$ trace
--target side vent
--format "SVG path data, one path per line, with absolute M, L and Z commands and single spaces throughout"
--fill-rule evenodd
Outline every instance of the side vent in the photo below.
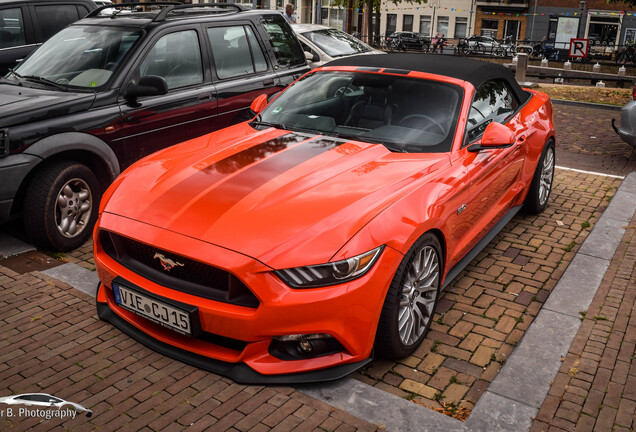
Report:
M 0 158 L 9 154 L 9 136 L 8 129 L 4 129 L 0 130 Z

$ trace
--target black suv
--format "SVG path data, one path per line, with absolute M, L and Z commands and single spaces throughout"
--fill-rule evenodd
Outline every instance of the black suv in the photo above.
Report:
M 15 66 L 16 61 L 26 56 L 50 37 L 69 24 L 83 17 L 96 8 L 96 4 L 90 0 L 0 0 L 0 75 L 4 75 L 11 67 Z
M 96 9 L 85 18 L 65 28 L 46 42 L 0 81 L 0 223 L 21 215 L 28 235 L 38 246 L 63 251 L 78 247 L 89 238 L 97 215 L 100 196 L 121 170 L 140 158 L 164 147 L 202 135 L 249 118 L 249 105 L 259 94 L 273 95 L 309 70 L 302 48 L 282 15 L 275 11 L 250 11 L 236 4 L 182 4 L 153 2 L 117 4 Z
M 386 39 L 387 47 L 392 50 L 417 50 L 428 51 L 430 44 L 430 39 L 419 33 L 402 31 L 404 32 L 395 32 L 389 35 Z

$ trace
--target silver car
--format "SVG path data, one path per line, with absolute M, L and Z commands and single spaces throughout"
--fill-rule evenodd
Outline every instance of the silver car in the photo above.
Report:
M 24 405 L 29 406 L 52 407 L 60 408 L 64 406 L 72 406 L 76 411 L 85 412 L 87 417 L 92 417 L 92 411 L 76 403 L 67 401 L 49 394 L 39 393 L 27 393 L 29 394 L 24 394 L 2 397 L 0 397 L 0 402 L 9 405 Z
M 376 50 L 358 39 L 342 31 L 325 26 L 314 24 L 292 24 L 291 26 L 295 32 L 305 52 L 309 66 L 313 69 L 337 58 L 361 54 L 383 54 L 382 51 Z
M 612 126 L 621 139 L 625 142 L 636 148 L 636 86 L 635 84 L 632 94 L 632 100 L 622 107 L 621 112 L 621 125 L 617 127 L 615 124 L 615 119 L 612 119 Z

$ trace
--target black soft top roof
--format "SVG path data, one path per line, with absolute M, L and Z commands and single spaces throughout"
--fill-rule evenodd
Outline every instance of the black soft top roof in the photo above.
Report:
M 358 66 L 366 68 L 384 68 L 398 70 L 414 71 L 447 76 L 470 82 L 476 88 L 486 81 L 497 78 L 507 81 L 522 103 L 530 96 L 523 91 L 510 71 L 502 65 L 488 62 L 450 55 L 432 54 L 397 53 L 382 55 L 361 55 L 341 58 L 328 63 L 323 66 Z

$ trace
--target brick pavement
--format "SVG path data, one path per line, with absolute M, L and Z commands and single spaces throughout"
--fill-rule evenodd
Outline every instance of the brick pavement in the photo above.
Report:
M 636 429 L 636 215 L 628 227 L 589 309 L 581 312 L 582 325 L 569 351 L 533 424 L 532 431 L 630 431 Z
M 46 392 L 93 409 L 93 416 L 88 418 L 81 414 L 71 420 L 50 419 L 42 421 L 36 418 L 0 416 L 0 430 L 24 431 L 34 429 L 38 430 L 161 431 L 196 430 L 265 432 L 270 431 L 375 431 L 382 427 L 357 418 L 288 387 L 246 386 L 173 360 L 150 350 L 97 318 L 93 299 L 63 283 L 36 272 L 21 275 L 0 266 L 0 321 L 3 331 L 0 337 L 0 395 L 34 392 Z
M 443 402 L 452 412 L 458 407 L 471 409 L 497 373 L 536 316 L 545 301 L 620 184 L 620 180 L 557 169 L 551 202 L 543 214 L 537 216 L 517 215 L 458 277 L 441 298 L 431 329 L 421 347 L 411 356 L 399 361 L 377 360 L 353 375 L 359 380 L 430 408 L 441 410 Z
M 636 168 L 636 149 L 623 142 L 614 131 L 611 126 L 611 118 L 620 119 L 620 112 L 595 108 L 564 105 L 554 103 L 555 124 L 557 132 L 557 165 L 603 173 L 619 175 L 626 175 Z

